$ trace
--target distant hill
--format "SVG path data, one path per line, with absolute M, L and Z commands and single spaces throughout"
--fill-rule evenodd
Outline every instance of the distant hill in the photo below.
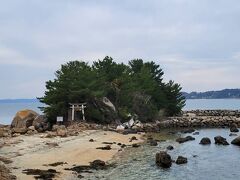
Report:
M 38 99 L 0 99 L 0 103 L 30 103 L 39 102 Z
M 189 93 L 185 92 L 182 92 L 183 96 L 185 96 L 186 99 L 216 99 L 233 98 L 240 98 L 240 89 L 222 89 L 224 90 L 214 91 L 198 92 L 193 92 Z

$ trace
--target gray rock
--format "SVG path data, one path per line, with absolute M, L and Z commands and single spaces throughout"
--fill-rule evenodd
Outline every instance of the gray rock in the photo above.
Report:
M 238 136 L 238 135 L 234 133 L 230 133 L 229 136 Z
M 226 140 L 226 138 L 224 138 L 221 136 L 216 136 L 215 138 L 214 136 L 215 144 L 222 145 L 229 145 L 229 144 Z
M 50 130 L 50 124 L 47 120 L 46 116 L 44 115 L 38 115 L 34 120 L 32 124 L 38 132 L 43 132 L 49 130 Z
M 26 109 L 27 110 L 22 110 L 16 113 L 16 114 L 11 124 L 11 127 L 14 128 L 22 128 L 20 129 L 24 128 L 25 129 L 29 127 L 30 126 L 32 126 L 33 120 L 39 115 L 34 111 L 30 110 Z
M 211 140 L 207 137 L 203 137 L 205 138 L 202 138 L 199 144 L 200 144 L 204 145 L 211 144 Z
M 170 144 L 167 148 L 167 150 L 173 150 L 175 148 L 171 145 Z
M 170 168 L 172 164 L 172 160 L 170 155 L 166 152 L 164 151 L 160 151 L 160 152 L 156 154 L 156 159 L 155 161 L 158 166 L 165 168 Z
M 187 158 L 182 156 L 178 156 L 177 161 L 176 159 L 176 164 L 186 164 L 188 162 Z
M 231 143 L 232 144 L 239 146 L 240 146 L 240 136 L 238 136 L 238 137 L 232 140 Z

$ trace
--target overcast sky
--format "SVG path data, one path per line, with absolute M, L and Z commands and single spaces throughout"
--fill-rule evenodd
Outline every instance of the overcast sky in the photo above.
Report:
M 240 0 L 234 0 L 125 0 L 114 0 L 110 1 L 102 0 L 92 1 L 88 0 L 7 0 L 1 1 L 0 12 L 0 98 L 30 98 L 43 95 L 45 88 L 45 81 L 54 78 L 54 72 L 59 68 L 61 64 L 71 60 L 84 60 L 90 63 L 94 60 L 101 59 L 107 55 L 112 56 L 117 62 L 126 62 L 134 58 L 141 58 L 145 60 L 152 60 L 160 64 L 164 71 L 166 80 L 172 79 L 182 85 L 184 91 L 197 91 L 214 90 L 226 88 L 240 88 L 240 34 Z

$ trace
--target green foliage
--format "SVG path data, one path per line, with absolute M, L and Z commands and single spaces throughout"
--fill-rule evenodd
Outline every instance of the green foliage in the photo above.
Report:
M 127 119 L 128 114 L 136 114 L 140 120 L 145 122 L 153 120 L 159 112 L 160 110 L 166 112 L 166 115 L 175 115 L 179 113 L 185 104 L 185 100 L 181 93 L 181 89 L 180 85 L 170 81 L 167 83 L 163 83 L 163 72 L 159 65 L 155 64 L 153 61 L 149 62 L 145 62 L 141 59 L 135 59 L 130 61 L 128 65 L 114 62 L 112 58 L 107 56 L 102 60 L 95 61 L 91 67 L 87 63 L 80 61 L 72 61 L 62 65 L 60 70 L 56 71 L 56 78 L 46 82 L 46 89 L 44 97 L 39 100 L 47 105 L 49 105 L 43 109 L 51 122 L 55 122 L 56 116 L 63 116 L 66 120 L 68 116 L 69 103 L 76 103 L 87 102 L 86 114 L 87 120 L 103 123 L 110 123 L 119 118 L 123 120 Z M 114 105 L 117 111 L 114 111 L 105 105 L 102 101 L 102 97 L 107 97 Z

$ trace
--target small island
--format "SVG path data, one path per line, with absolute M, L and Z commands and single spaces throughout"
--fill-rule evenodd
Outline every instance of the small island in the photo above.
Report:
M 163 172 L 170 167 L 178 173 L 180 167 L 197 160 L 198 154 L 190 154 L 199 152 L 195 148 L 201 146 L 209 147 L 214 141 L 216 148 L 220 146 L 226 148 L 231 144 L 236 147 L 240 145 L 240 139 L 238 135 L 240 123 L 240 110 L 200 110 L 182 111 L 185 104 L 185 95 L 181 91 L 181 86 L 173 81 L 165 82 L 163 70 L 154 61 L 146 62 L 141 59 L 135 59 L 126 64 L 116 62 L 108 56 L 101 60 L 95 61 L 90 65 L 83 61 L 71 61 L 63 65 L 55 74 L 55 79 L 47 81 L 45 95 L 37 99 L 45 105 L 39 108 L 44 112 L 40 114 L 30 109 L 24 109 L 17 112 L 10 125 L 0 125 L 0 176 L 2 180 L 20 179 L 78 179 L 82 178 L 91 179 L 105 178 L 105 173 L 123 166 L 117 159 L 126 158 L 132 160 L 124 162 L 131 168 L 133 162 L 144 161 L 150 157 L 155 159 L 154 168 L 158 167 Z M 183 144 L 187 146 L 186 151 L 180 151 Z M 140 153 L 148 153 L 144 156 Z M 206 138 L 205 134 L 211 135 Z M 203 152 L 199 151 L 200 157 Z M 140 154 L 142 159 L 138 160 Z

